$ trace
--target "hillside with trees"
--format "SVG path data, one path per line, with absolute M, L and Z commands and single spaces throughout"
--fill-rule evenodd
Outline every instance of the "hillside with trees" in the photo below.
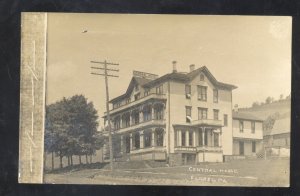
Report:
M 264 130 L 265 133 L 271 130 L 274 124 L 277 119 L 290 118 L 291 108 L 291 95 L 284 97 L 282 93 L 276 101 L 273 97 L 267 97 L 264 102 L 253 102 L 252 107 L 246 108 L 239 108 L 239 111 L 244 113 L 248 113 L 264 120 L 263 126 Z

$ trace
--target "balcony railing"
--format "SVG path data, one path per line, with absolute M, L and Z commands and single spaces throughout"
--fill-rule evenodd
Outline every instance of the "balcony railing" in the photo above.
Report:
M 190 146 L 177 146 L 176 148 L 175 146 L 175 151 L 179 151 L 192 152 L 201 152 L 205 151 L 210 152 L 222 152 L 222 147 L 220 146 L 196 146 L 198 147 Z
M 111 110 L 110 109 L 110 114 L 112 114 L 123 110 L 142 103 L 147 100 L 152 99 L 159 99 L 164 100 L 166 99 L 166 95 L 164 94 L 160 94 L 152 93 L 154 94 L 150 94 L 140 98 L 139 99 L 125 104 Z M 106 111 L 105 114 L 106 116 Z
M 134 124 L 130 125 L 132 126 L 120 128 L 114 131 L 120 133 L 128 131 L 133 129 L 142 128 L 146 127 L 150 125 L 162 126 L 165 125 L 165 119 L 149 119 L 151 120 L 144 121 Z
M 147 152 L 158 151 L 164 152 L 165 150 L 165 146 L 154 146 L 150 147 L 146 147 L 137 149 L 132 149 L 130 152 L 130 154 L 145 153 Z
M 223 124 L 221 120 L 209 119 L 201 119 L 197 120 L 192 121 L 191 125 L 192 124 L 194 126 L 208 125 L 211 126 L 223 126 Z

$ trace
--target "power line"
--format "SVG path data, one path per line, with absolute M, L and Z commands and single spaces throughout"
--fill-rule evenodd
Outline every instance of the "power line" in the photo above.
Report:
M 111 125 L 110 117 L 109 102 L 109 92 L 108 81 L 108 77 L 118 77 L 120 76 L 109 74 L 108 75 L 108 71 L 113 71 L 117 72 L 120 70 L 116 69 L 110 69 L 106 67 L 109 65 L 113 65 L 118 66 L 119 64 L 114 63 L 110 63 L 105 60 L 106 61 L 101 62 L 95 61 L 91 61 L 91 63 L 96 63 L 101 64 L 105 67 L 90 67 L 93 69 L 104 70 L 104 75 L 103 73 L 99 73 L 91 72 L 91 74 L 96 75 L 104 76 L 105 78 L 106 96 L 106 110 L 108 125 L 109 139 L 110 157 L 110 167 L 112 172 L 113 170 L 113 152 L 112 139 L 112 135 L 111 130 L 112 132 Z

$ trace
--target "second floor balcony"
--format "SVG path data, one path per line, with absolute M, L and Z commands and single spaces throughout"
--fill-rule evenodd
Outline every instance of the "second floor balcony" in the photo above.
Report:
M 144 104 L 144 102 L 151 100 L 166 100 L 167 98 L 165 94 L 152 93 L 138 99 L 130 102 L 126 102 L 126 104 L 122 105 L 119 106 L 111 110 L 110 109 L 110 114 L 112 115 L 123 111 L 136 106 Z M 106 112 L 105 115 L 106 117 Z
M 164 120 L 166 119 L 150 119 L 148 120 L 134 123 L 129 126 L 121 127 L 113 127 L 113 130 L 119 133 L 121 133 L 129 131 L 136 129 L 144 129 L 151 126 L 155 126 L 159 127 L 161 126 L 165 126 L 166 121 Z

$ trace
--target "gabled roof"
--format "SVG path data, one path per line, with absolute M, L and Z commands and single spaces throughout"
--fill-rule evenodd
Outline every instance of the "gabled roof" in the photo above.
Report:
M 275 120 L 275 122 L 272 129 L 267 135 L 274 135 L 286 133 L 290 133 L 290 118 L 282 118 L 284 119 L 279 119 Z
M 219 88 L 231 90 L 238 88 L 234 85 L 228 84 L 217 81 L 216 79 L 211 73 L 206 66 L 203 66 L 193 71 L 188 73 L 178 72 L 174 72 L 167 74 L 164 75 L 158 78 L 153 80 L 145 78 L 139 77 L 133 77 L 128 87 L 126 92 L 123 94 L 110 100 L 110 102 L 114 102 L 124 98 L 128 96 L 132 91 L 133 88 L 135 84 L 136 83 L 140 85 L 145 88 L 150 88 L 156 85 L 169 80 L 184 82 L 189 82 L 202 72 L 206 75 L 206 76 L 211 82 L 211 83 Z
M 110 100 L 110 104 L 112 102 L 114 102 L 129 96 L 133 89 L 136 83 L 137 84 L 141 86 L 142 86 L 147 83 L 151 81 L 152 80 L 144 78 L 138 77 L 132 77 L 132 78 L 127 89 L 125 93 L 121 95 Z
M 233 112 L 232 114 L 232 118 L 235 119 L 246 120 L 257 121 L 261 121 L 262 123 L 263 119 L 259 118 L 254 115 L 249 113 L 239 112 Z
M 187 73 L 175 72 L 167 74 L 163 76 L 145 84 L 144 87 L 151 87 L 156 85 L 157 84 L 170 80 L 180 81 L 184 82 L 188 82 L 192 80 L 195 77 L 201 73 L 199 72 L 203 72 L 212 83 L 213 84 L 218 87 L 221 88 L 232 90 L 236 88 L 238 88 L 237 87 L 233 85 L 220 82 L 216 80 L 216 79 L 211 73 L 206 66 L 203 66 L 191 72 Z

